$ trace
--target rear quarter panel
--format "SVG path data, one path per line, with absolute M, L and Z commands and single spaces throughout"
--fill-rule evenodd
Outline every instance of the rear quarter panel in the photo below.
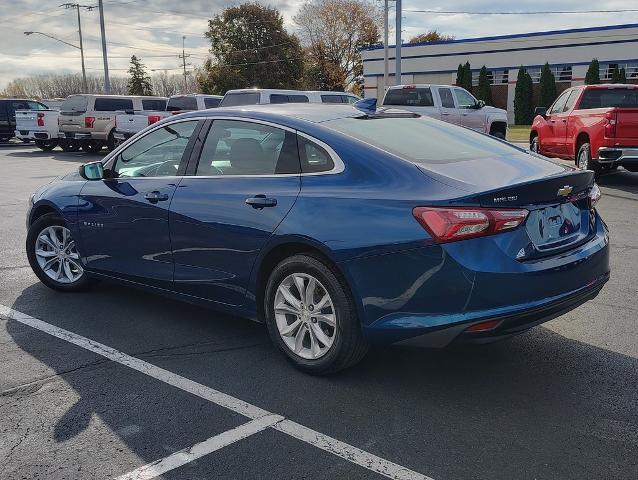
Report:
M 568 119 L 567 140 L 567 151 L 572 159 L 576 157 L 578 145 L 578 137 L 582 134 L 587 135 L 591 148 L 592 157 L 596 158 L 598 150 L 604 143 L 604 126 L 605 122 L 604 115 L 611 109 L 607 108 L 598 108 L 600 109 L 573 110 Z

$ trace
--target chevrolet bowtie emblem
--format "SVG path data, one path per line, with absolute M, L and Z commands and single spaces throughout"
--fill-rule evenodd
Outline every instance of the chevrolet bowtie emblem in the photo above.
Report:
M 574 187 L 567 185 L 558 190 L 557 195 L 557 196 L 562 197 L 568 197 L 572 192 Z

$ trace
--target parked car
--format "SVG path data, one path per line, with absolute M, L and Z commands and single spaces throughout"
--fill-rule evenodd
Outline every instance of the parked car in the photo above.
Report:
M 129 138 L 146 127 L 172 114 L 166 111 L 168 98 L 160 97 L 154 100 L 143 100 L 142 105 L 145 110 L 127 110 L 123 112 L 116 112 L 115 121 L 115 130 L 114 137 L 117 144 Z
M 32 109 L 35 110 L 45 110 L 48 108 L 37 100 L 9 98 L 11 99 L 0 99 L 0 142 L 5 142 L 14 137 L 16 128 L 16 110 Z
M 572 87 L 563 92 L 548 109 L 537 108 L 530 134 L 530 149 L 543 155 L 573 160 L 579 168 L 592 170 L 611 169 L 621 166 L 631 171 L 638 172 L 638 85 L 604 84 Z
M 150 110 L 148 111 L 119 113 L 116 117 L 116 127 L 115 138 L 117 142 L 122 142 L 131 137 L 148 126 L 161 120 L 169 116 L 193 110 L 201 110 L 211 108 L 217 108 L 220 102 L 223 97 L 216 95 L 192 94 L 193 95 L 179 95 L 171 96 L 163 109 Z
M 162 97 L 126 96 L 82 94 L 69 96 L 62 105 L 59 120 L 59 138 L 66 140 L 74 140 L 80 143 L 83 150 L 93 153 L 97 152 L 105 146 L 112 150 L 115 145 L 115 117 L 117 111 L 153 109 L 153 105 L 157 105 L 166 100 Z
M 83 290 L 96 278 L 119 281 L 226 312 L 264 321 L 276 346 L 298 367 L 312 373 L 329 373 L 352 365 L 362 358 L 371 342 L 440 346 L 455 342 L 482 342 L 509 337 L 566 312 L 596 296 L 609 277 L 608 230 L 594 208 L 601 194 L 591 172 L 566 167 L 480 133 L 406 112 L 365 113 L 350 106 L 294 105 L 261 106 L 196 111 L 160 121 L 99 161 L 87 165 L 34 192 L 28 212 L 27 255 L 34 272 L 46 286 L 63 291 Z
M 29 141 L 33 140 L 37 147 L 45 151 L 53 150 L 58 145 L 59 141 L 58 135 L 59 131 L 58 124 L 59 111 L 46 109 L 28 109 L 26 110 L 16 110 L 15 113 L 16 124 L 15 129 L 15 137 L 19 139 Z
M 423 115 L 466 127 L 484 133 L 489 134 L 501 139 L 505 139 L 507 132 L 507 114 L 505 110 L 485 105 L 483 101 L 477 99 L 469 92 L 463 88 L 449 85 L 411 84 L 388 87 L 382 102 L 382 106 L 396 107 Z
M 220 104 L 220 107 L 226 107 L 263 104 L 298 103 L 319 103 L 342 104 L 352 104 L 362 99 L 356 95 L 344 92 L 320 91 L 307 91 L 272 89 L 237 89 L 226 92 Z

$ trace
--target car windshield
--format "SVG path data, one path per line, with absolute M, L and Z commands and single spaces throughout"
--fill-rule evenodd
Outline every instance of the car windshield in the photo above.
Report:
M 518 153 L 518 150 L 491 137 L 457 126 L 426 118 L 379 118 L 357 117 L 355 118 L 343 118 L 322 123 L 323 125 L 348 135 L 412 162 L 423 164 L 447 163 L 466 160 Z
M 611 88 L 609 89 L 589 89 L 584 92 L 583 97 L 580 104 L 579 109 L 587 109 L 602 108 L 617 107 L 634 108 L 638 107 L 638 89 L 620 88 Z

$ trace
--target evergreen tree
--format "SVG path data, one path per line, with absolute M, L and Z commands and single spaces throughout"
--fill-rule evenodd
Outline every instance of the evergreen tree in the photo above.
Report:
M 462 64 L 459 64 L 458 67 L 457 71 L 457 75 L 455 84 L 458 86 L 463 86 L 464 84 L 464 68 Z
M 152 87 L 151 80 L 146 71 L 145 67 L 137 57 L 133 55 L 130 60 L 131 65 L 128 71 L 129 75 L 127 86 L 129 95 L 152 95 Z
M 600 84 L 600 71 L 598 59 L 594 58 L 590 64 L 585 77 L 585 84 L 589 85 L 594 84 Z
M 555 78 L 548 63 L 546 63 L 542 68 L 540 74 L 540 83 L 539 88 L 540 92 L 539 99 L 539 106 L 548 107 L 556 100 L 557 94 Z
M 520 125 L 531 125 L 533 118 L 533 83 L 531 77 L 527 72 L 524 67 L 521 66 L 518 72 L 517 81 L 515 89 L 514 108 L 515 120 L 515 124 Z
M 478 98 L 484 101 L 488 105 L 493 105 L 492 93 L 490 83 L 486 66 L 483 66 L 480 71 L 479 75 L 478 88 Z
M 464 88 L 469 92 L 472 92 L 472 74 L 471 67 L 469 62 L 466 62 L 466 63 L 463 68 L 464 72 L 463 78 L 465 83 L 461 86 Z
M 626 72 L 624 68 L 615 67 L 612 73 L 611 83 L 618 84 L 620 84 L 627 83 Z
M 619 83 L 623 84 L 627 84 L 627 81 L 626 72 L 625 68 L 620 68 L 619 71 L 620 71 L 619 76 Z

